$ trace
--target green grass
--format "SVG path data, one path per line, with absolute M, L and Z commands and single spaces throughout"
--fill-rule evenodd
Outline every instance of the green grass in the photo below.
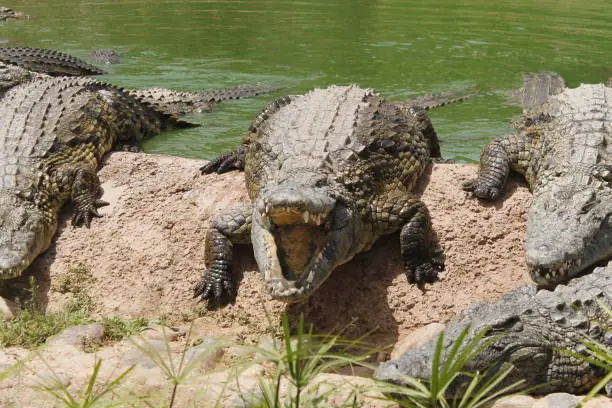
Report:
M 41 311 L 36 295 L 38 287 L 35 281 L 30 279 L 30 288 L 31 298 L 24 303 L 23 307 L 12 320 L 0 321 L 0 347 L 20 346 L 31 349 L 43 344 L 48 338 L 59 333 L 68 327 L 92 322 L 90 317 L 91 309 L 91 300 L 85 296 L 76 296 L 64 306 L 61 310 L 45 313 Z
M 494 399 L 504 395 L 521 391 L 523 386 L 523 380 L 503 386 L 500 385 L 512 370 L 512 366 L 503 366 L 495 372 L 474 372 L 466 371 L 465 368 L 472 359 L 500 337 L 495 336 L 485 340 L 486 328 L 475 335 L 470 341 L 466 340 L 470 328 L 468 324 L 453 343 L 443 363 L 441 363 L 444 352 L 444 332 L 438 337 L 432 364 L 432 375 L 429 381 L 403 376 L 404 386 L 383 385 L 389 395 L 394 395 L 393 399 L 402 407 L 435 408 L 479 408 L 484 406 Z M 449 387 L 458 376 L 466 376 L 469 380 L 459 397 L 448 397 L 447 392 Z
M 362 366 L 373 370 L 374 366 L 367 361 L 380 351 L 366 345 L 361 339 L 350 341 L 342 339 L 340 335 L 315 335 L 311 328 L 306 329 L 301 315 L 295 334 L 292 335 L 287 315 L 282 315 L 282 338 L 273 347 L 241 346 L 256 356 L 236 363 L 233 376 L 226 381 L 216 403 L 217 407 L 228 387 L 246 369 L 256 364 L 264 366 L 267 373 L 258 380 L 258 393 L 244 397 L 250 408 L 315 408 L 328 406 L 330 396 L 334 394 L 336 407 L 359 407 L 362 401 L 359 397 L 376 391 L 380 399 L 409 408 L 482 408 L 498 397 L 523 390 L 523 380 L 507 385 L 505 381 L 512 368 L 508 364 L 493 372 L 466 372 L 470 360 L 499 337 L 485 339 L 486 329 L 468 340 L 468 326 L 444 354 L 444 333 L 438 337 L 432 365 L 432 376 L 430 380 L 403 377 L 405 385 L 401 386 L 375 381 L 362 385 L 347 382 L 328 386 L 317 379 L 323 374 L 338 372 L 341 368 Z M 195 377 L 194 372 L 208 353 L 203 353 L 193 361 L 185 358 L 191 329 L 181 354 L 172 353 L 169 339 L 164 330 L 165 347 L 160 350 L 139 335 L 131 343 L 151 360 L 167 378 L 168 386 L 162 394 L 151 392 L 138 396 L 131 394 L 121 394 L 121 387 L 129 377 L 133 366 L 108 381 L 101 381 L 99 376 L 101 361 L 97 361 L 85 389 L 79 392 L 70 391 L 59 379 L 40 384 L 36 389 L 51 396 L 60 406 L 72 408 L 91 408 L 111 406 L 154 407 L 175 408 L 182 384 L 195 380 L 203 390 L 206 386 L 206 377 Z M 608 375 L 591 391 L 594 396 L 612 377 L 612 356 L 609 347 L 586 341 L 590 353 L 587 361 L 608 370 Z M 128 322 L 118 319 L 107 319 L 117 338 L 139 330 L 144 321 Z M 467 379 L 458 397 L 448 397 L 449 386 L 460 376 Z M 230 346 L 230 342 L 221 341 L 207 345 L 211 349 Z M 336 393 L 339 386 L 343 387 L 343 394 Z M 207 406 L 216 402 L 206 399 Z M 204 402 L 195 400 L 193 406 Z M 13 371 L 3 375 L 15 375 Z

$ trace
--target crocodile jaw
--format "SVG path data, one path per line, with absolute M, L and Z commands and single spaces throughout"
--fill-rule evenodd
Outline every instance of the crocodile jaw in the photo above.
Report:
M 254 209 L 251 236 L 256 261 L 273 298 L 289 302 L 299 301 L 307 297 L 316 290 L 337 266 L 351 259 L 357 239 L 360 222 L 351 210 L 332 199 L 314 191 L 300 191 L 294 203 L 286 199 L 286 190 L 259 200 Z
M 586 188 L 574 194 L 569 194 L 567 189 L 562 188 L 539 193 L 535 196 L 530 208 L 525 243 L 527 265 L 532 279 L 538 284 L 547 286 L 565 282 L 588 267 L 612 255 L 612 192 Z
M 20 276 L 38 254 L 42 252 L 49 246 L 53 232 L 46 222 L 43 214 L 31 203 L 16 196 L 10 192 L 0 191 L 0 279 L 10 279 Z

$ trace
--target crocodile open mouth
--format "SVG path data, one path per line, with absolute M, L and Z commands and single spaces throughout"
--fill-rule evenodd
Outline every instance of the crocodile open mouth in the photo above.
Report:
M 321 252 L 325 244 L 326 238 L 325 226 L 321 225 L 327 215 L 321 214 L 311 214 L 307 211 L 301 213 L 292 209 L 273 209 L 266 215 L 271 223 L 271 231 L 277 247 L 277 254 L 284 278 L 294 281 L 300 278 L 308 268 L 317 254 Z
M 315 197 L 309 201 L 302 195 L 292 203 L 288 202 L 286 191 L 273 196 L 273 199 L 263 200 L 253 213 L 253 221 L 251 234 L 256 260 L 273 297 L 287 301 L 294 301 L 306 297 L 320 285 L 337 265 L 346 261 L 347 255 L 353 244 L 352 224 L 346 221 L 353 216 L 344 206 L 320 197 Z M 309 198 L 313 197 L 312 191 Z

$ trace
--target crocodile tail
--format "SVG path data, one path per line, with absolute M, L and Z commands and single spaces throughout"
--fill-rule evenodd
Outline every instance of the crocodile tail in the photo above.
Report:
M 545 103 L 549 96 L 555 95 L 563 91 L 566 86 L 564 78 L 559 74 L 552 72 L 538 72 L 536 73 L 528 73 L 524 75 L 522 87 L 513 91 L 512 95 L 523 107 L 523 111 L 531 110 Z
M 245 84 L 237 86 L 208 91 L 197 92 L 196 94 L 208 103 L 219 103 L 224 101 L 245 98 L 255 96 L 273 91 L 275 88 L 269 85 L 263 84 Z
M 146 103 L 159 111 L 170 115 L 179 116 L 196 112 L 210 112 L 212 108 L 212 104 L 220 102 L 224 100 L 236 99 L 251 96 L 270 91 L 272 87 L 261 85 L 242 85 L 240 86 L 210 91 L 190 92 L 176 91 L 163 88 L 155 88 L 126 90 L 131 96 L 137 99 L 142 103 Z
M 55 50 L 42 49 L 27 47 L 0 47 L 0 61 L 5 63 L 19 66 L 28 70 L 53 76 L 84 76 L 105 74 L 103 70 L 75 57 L 69 55 Z
M 394 102 L 399 105 L 404 105 L 418 107 L 427 110 L 435 109 L 441 107 L 451 104 L 464 102 L 466 100 L 472 97 L 476 94 L 477 91 L 469 92 L 447 91 L 449 92 L 444 92 L 429 94 L 412 99 L 408 101 Z

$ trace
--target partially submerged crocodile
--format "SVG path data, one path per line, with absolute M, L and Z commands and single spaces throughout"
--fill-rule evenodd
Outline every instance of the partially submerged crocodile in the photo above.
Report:
M 582 85 L 574 89 L 567 89 L 561 76 L 546 73 L 527 76 L 524 87 L 517 93 L 524 106 L 524 115 L 519 132 L 494 139 L 483 151 L 477 178 L 466 183 L 464 187 L 478 197 L 486 199 L 496 199 L 502 190 L 510 169 L 524 174 L 533 193 L 533 200 L 529 210 L 525 243 L 527 263 L 534 281 L 545 286 L 566 281 L 599 261 L 610 259 L 612 252 L 612 88 L 599 84 Z
M 358 253 L 369 249 L 380 236 L 400 230 L 401 251 L 409 281 L 421 284 L 434 281 L 443 266 L 443 254 L 434 237 L 427 208 L 412 192 L 431 159 L 440 155 L 437 136 L 424 109 L 411 103 L 388 102 L 377 92 L 352 85 L 317 89 L 305 95 L 280 98 L 267 106 L 253 122 L 242 144 L 235 150 L 212 161 L 201 169 L 203 173 L 221 173 L 235 169 L 244 170 L 247 189 L 252 203 L 233 208 L 215 217 L 207 237 L 206 270 L 194 293 L 214 306 L 231 301 L 236 297 L 235 283 L 231 273 L 232 243 L 252 243 L 259 268 L 273 297 L 287 301 L 300 300 L 312 294 L 338 265 L 348 262 Z
M 29 16 L 21 12 L 17 12 L 13 10 L 10 8 L 4 6 L 0 6 L 0 21 L 4 21 L 10 19 L 17 19 L 21 20 L 30 18 Z
M 46 78 L 52 76 L 85 76 L 106 74 L 103 70 L 80 59 L 64 53 L 54 50 L 25 47 L 0 47 L 0 95 L 12 87 L 35 79 Z M 144 103 L 147 103 L 164 112 L 179 115 L 194 112 L 210 111 L 213 104 L 228 100 L 238 99 L 252 96 L 271 91 L 272 87 L 260 84 L 247 84 L 238 86 L 206 91 L 192 92 L 175 91 L 162 88 L 124 90 Z
M 120 55 L 116 50 L 110 49 L 97 49 L 90 52 L 89 54 L 95 61 L 106 64 L 118 64 L 122 61 Z
M 525 380 L 524 387 L 539 386 L 531 392 L 541 394 L 555 392 L 582 393 L 589 390 L 607 374 L 603 369 L 566 353 L 569 352 L 588 356 L 584 340 L 612 346 L 612 316 L 604 310 L 603 306 L 612 307 L 612 262 L 606 267 L 595 268 L 592 273 L 572 280 L 566 285 L 558 285 L 553 291 L 538 289 L 536 285 L 526 285 L 513 290 L 493 304 L 475 303 L 448 323 L 445 330 L 441 366 L 445 363 L 453 344 L 469 324 L 469 332 L 462 344 L 466 344 L 484 330 L 486 334 L 481 343 L 493 341 L 464 368 L 466 372 L 494 373 L 505 367 L 512 367 L 512 371 L 500 386 L 511 384 L 519 380 Z M 399 384 L 407 384 L 406 376 L 431 380 L 437 338 L 417 348 L 408 351 L 398 359 L 383 363 L 375 372 L 375 378 Z M 459 376 L 447 391 L 449 395 L 461 394 L 471 377 Z

